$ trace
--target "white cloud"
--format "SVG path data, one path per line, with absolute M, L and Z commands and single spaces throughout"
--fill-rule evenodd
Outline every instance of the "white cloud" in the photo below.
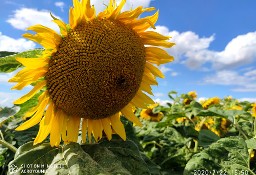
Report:
M 124 6 L 123 11 L 128 10 L 133 9 L 139 6 L 148 7 L 150 3 L 150 0 L 127 0 L 125 5 Z M 104 0 L 100 1 L 96 0 L 91 0 L 91 4 L 95 6 L 96 12 L 98 13 L 105 9 L 109 2 L 109 0 Z M 116 0 L 117 4 L 118 4 L 122 1 L 120 0 Z
M 158 98 L 154 100 L 157 104 L 158 103 L 163 106 L 167 106 L 167 103 L 174 103 L 172 101 L 168 100 L 163 100 L 159 98 Z
M 161 97 L 165 96 L 165 94 L 158 92 L 154 93 L 154 96 L 157 97 Z
M 216 58 L 217 58 L 213 63 L 215 68 L 221 68 L 234 67 L 250 63 L 256 60 L 256 31 L 254 32 L 250 32 L 246 34 L 242 35 L 240 35 L 230 41 L 227 45 L 224 50 L 220 52 L 216 52 Z
M 174 77 L 178 75 L 178 73 L 176 72 L 171 72 L 171 76 Z
M 25 30 L 30 26 L 34 25 L 39 24 L 46 26 L 55 30 L 55 31 L 59 31 L 59 30 L 58 26 L 54 23 L 53 24 L 52 19 L 50 15 L 50 12 L 46 10 L 40 10 L 28 8 L 21 8 L 19 9 L 14 11 L 14 14 L 6 21 L 10 24 L 15 28 L 21 30 Z M 53 14 L 55 17 L 61 19 L 60 17 Z
M 3 85 L 4 83 L 8 84 L 8 80 L 14 76 L 18 71 L 17 69 L 16 71 L 8 73 L 0 73 L 0 85 Z
M 213 84 L 224 85 L 233 86 L 235 87 L 231 89 L 234 91 L 245 92 L 256 92 L 256 84 L 255 82 L 256 78 L 255 71 L 248 71 L 242 74 L 237 73 L 239 72 L 234 71 L 224 70 L 225 71 L 220 71 L 215 74 L 207 76 L 204 78 L 203 82 L 209 84 Z
M 160 67 L 160 71 L 165 74 L 167 72 L 171 71 L 173 69 L 166 67 L 168 66 L 162 65 Z
M 162 26 L 156 26 L 156 31 L 164 35 L 173 36 L 170 40 L 171 42 L 175 42 L 175 46 L 166 50 L 175 57 L 176 62 L 179 61 L 183 63 L 192 69 L 200 69 L 207 70 L 201 67 L 206 63 L 211 63 L 211 68 L 219 70 L 228 68 L 232 68 L 248 64 L 256 61 L 256 31 L 247 33 L 248 34 L 239 35 L 231 40 L 222 51 L 216 51 L 209 49 L 210 44 L 214 41 L 215 37 L 212 35 L 208 37 L 200 37 L 195 33 L 191 31 L 182 32 L 174 31 L 169 31 L 168 27 Z
M 195 101 L 199 102 L 207 100 L 209 98 L 204 97 L 200 97 Z
M 20 97 L 20 94 L 16 93 L 12 93 L 0 92 L 0 106 L 5 107 L 11 107 L 13 106 L 13 102 L 19 97 Z
M 27 40 L 22 38 L 16 39 L 12 38 L 8 36 L 4 35 L 0 32 L 0 51 L 10 51 L 19 52 L 31 49 L 34 49 L 36 45 L 35 44 L 34 42 L 30 41 Z
M 59 2 L 55 2 L 54 6 L 55 4 L 55 6 L 60 8 L 63 13 L 64 9 L 65 3 L 61 1 L 57 1 Z
M 170 75 L 174 77 L 178 75 L 180 73 L 176 72 L 170 68 L 169 68 L 165 65 L 161 65 L 160 68 L 160 70 L 163 74 L 168 75 L 167 72 L 170 72 Z

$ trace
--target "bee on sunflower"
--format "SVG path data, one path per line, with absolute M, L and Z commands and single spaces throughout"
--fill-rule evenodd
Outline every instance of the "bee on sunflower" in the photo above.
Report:
M 131 110 L 135 107 L 146 108 L 148 104 L 155 103 L 144 92 L 152 95 L 151 85 L 157 85 L 156 77 L 164 78 L 163 74 L 154 64 L 159 65 L 173 61 L 173 57 L 169 55 L 166 51 L 157 46 L 171 48 L 175 43 L 168 42 L 170 36 L 164 36 L 154 31 L 149 31 L 148 28 L 155 28 L 155 24 L 158 18 L 158 11 L 150 17 L 138 18 L 142 13 L 154 10 L 154 8 L 144 8 L 140 6 L 130 11 L 121 11 L 127 1 L 123 0 L 117 6 L 115 0 L 110 0 L 105 10 L 97 14 L 89 0 L 73 0 L 73 7 L 69 11 L 69 25 L 53 16 L 53 22 L 59 26 L 60 30 L 60 35 L 51 29 L 41 25 L 35 25 L 28 28 L 28 30 L 33 30 L 35 34 L 27 33 L 22 36 L 26 38 L 38 43 L 44 47 L 44 51 L 42 56 L 38 58 L 16 58 L 25 67 L 12 78 L 8 81 L 17 83 L 12 89 L 20 90 L 31 84 L 34 85 L 33 89 L 28 93 L 15 101 L 14 104 L 23 104 L 38 93 L 41 93 L 38 99 L 38 105 L 25 113 L 24 118 L 31 117 L 15 130 L 25 130 L 40 123 L 39 131 L 34 141 L 34 145 L 40 143 L 50 135 L 50 142 L 51 146 L 58 146 L 62 140 L 65 143 L 76 142 L 78 138 L 78 134 L 80 129 L 82 130 L 82 140 L 86 143 L 87 137 L 90 142 L 93 136 L 95 141 L 101 139 L 104 131 L 107 138 L 111 140 L 113 132 L 117 134 L 124 140 L 126 140 L 126 135 L 124 127 L 120 119 L 122 113 L 127 119 L 140 126 L 141 123 Z

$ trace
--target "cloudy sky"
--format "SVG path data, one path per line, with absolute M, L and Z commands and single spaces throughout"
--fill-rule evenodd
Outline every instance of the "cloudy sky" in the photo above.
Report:
M 165 79 L 159 79 L 159 85 L 154 88 L 155 95 L 154 99 L 162 101 L 168 100 L 167 92 L 174 90 L 180 93 L 186 93 L 192 90 L 196 90 L 199 97 L 207 98 L 215 96 L 224 97 L 230 95 L 241 100 L 245 100 L 256 101 L 256 0 L 224 0 L 134 0 L 128 0 L 125 9 L 134 8 L 141 5 L 145 7 L 152 6 L 156 7 L 160 12 L 159 20 L 156 24 L 156 30 L 163 34 L 172 36 L 171 41 L 176 43 L 175 47 L 166 50 L 175 57 L 175 61 L 167 64 L 161 67 L 166 77 Z M 68 10 L 71 5 L 71 0 L 62 1 L 46 0 L 41 1 L 31 0 L 0 0 L 0 51 L 15 51 L 19 52 L 40 47 L 40 46 L 32 42 L 22 38 L 21 34 L 25 33 L 27 27 L 39 23 L 58 30 L 57 26 L 51 22 L 50 12 L 67 23 L 68 21 Z M 22 92 L 16 91 L 9 91 L 12 85 L 6 82 L 15 73 L 3 74 L 0 73 L 0 106 L 11 106 L 14 99 L 29 91 L 29 87 Z M 106 0 L 92 0 L 92 4 L 94 4 L 97 11 L 101 11 L 109 1 Z

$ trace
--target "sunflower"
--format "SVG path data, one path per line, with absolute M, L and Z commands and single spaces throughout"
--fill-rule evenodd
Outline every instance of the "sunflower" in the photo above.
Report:
M 25 67 L 12 78 L 8 81 L 17 83 L 12 89 L 19 90 L 33 83 L 34 87 L 30 92 L 15 101 L 14 104 L 21 104 L 27 101 L 40 92 L 37 106 L 25 113 L 24 118 L 31 117 L 15 130 L 25 130 L 39 123 L 39 131 L 34 141 L 34 145 L 40 143 L 50 135 L 50 142 L 51 146 L 58 146 L 62 140 L 64 143 L 77 142 L 79 130 L 81 129 L 83 142 L 102 139 L 103 132 L 110 141 L 113 133 L 117 134 L 124 140 L 126 140 L 126 135 L 124 127 L 120 119 L 123 114 L 127 119 L 140 126 L 141 124 L 139 120 L 131 110 L 135 107 L 145 108 L 149 104 L 155 103 L 145 93 L 152 94 L 151 85 L 157 85 L 156 77 L 164 78 L 163 74 L 154 64 L 158 65 L 173 61 L 173 57 L 157 46 L 169 48 L 175 44 L 168 41 L 170 37 L 164 36 L 156 32 L 147 30 L 154 27 L 158 17 L 158 11 L 151 16 L 140 18 L 139 17 L 143 12 L 155 10 L 152 8 L 144 8 L 140 6 L 132 10 L 120 12 L 127 1 L 122 0 L 118 6 L 114 0 L 110 0 L 105 10 L 96 15 L 95 7 L 90 4 L 90 0 L 73 0 L 73 7 L 69 11 L 69 25 L 60 20 L 52 16 L 54 21 L 60 28 L 60 35 L 51 29 L 41 25 L 35 25 L 28 28 L 28 30 L 33 30 L 35 34 L 27 33 L 22 36 L 26 38 L 38 43 L 44 47 L 44 51 L 41 57 L 37 58 L 16 58 Z
M 188 97 L 189 98 L 185 98 L 183 101 L 183 103 L 187 105 L 191 103 L 191 101 L 197 98 L 197 94 L 196 91 L 191 91 L 187 93 Z
M 251 113 L 252 111 L 252 116 L 255 117 L 256 117 L 256 103 L 255 103 L 250 106 L 252 106 Z
M 225 118 L 217 117 L 207 117 L 200 122 L 196 124 L 195 129 L 195 130 L 200 131 L 202 129 L 206 129 L 210 130 L 216 134 L 216 135 L 221 136 L 222 136 L 227 133 L 231 124 L 232 124 L 231 121 Z
M 149 105 L 147 109 L 142 109 L 142 111 L 140 113 L 140 117 L 145 120 L 153 121 L 157 122 L 161 121 L 163 117 L 163 113 L 161 112 L 157 113 L 153 113 L 153 109 L 158 106 L 160 105 L 156 103 L 156 104 Z
M 212 97 L 212 98 L 207 99 L 209 100 L 204 101 L 202 105 L 204 109 L 207 109 L 210 105 L 219 104 L 220 102 L 220 98 L 216 97 Z

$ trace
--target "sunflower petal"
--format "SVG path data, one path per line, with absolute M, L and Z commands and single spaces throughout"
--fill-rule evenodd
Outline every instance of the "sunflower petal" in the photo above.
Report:
M 49 58 L 16 58 L 16 60 L 22 64 L 22 65 L 31 69 L 35 69 L 43 67 L 47 65 L 49 61 Z
M 120 117 L 119 113 L 116 114 L 110 117 L 110 119 L 112 127 L 117 134 L 124 140 L 126 140 L 126 135 L 124 127 L 121 121 L 120 122 Z
M 164 74 L 157 68 L 151 64 L 147 62 L 146 61 L 146 65 L 145 68 L 150 70 L 152 74 L 155 74 L 153 75 L 157 76 L 161 78 L 164 78 Z
M 59 124 L 60 116 L 56 114 L 56 112 L 55 110 L 53 114 L 52 115 L 52 119 L 53 117 L 52 123 L 55 124 L 54 127 L 51 128 L 50 135 L 50 144 L 53 148 L 53 146 L 58 146 L 61 140 L 61 136 Z
M 101 122 L 101 120 L 92 120 L 93 126 L 93 134 L 96 141 L 96 142 L 102 138 L 102 132 L 103 128 Z
M 42 82 L 37 83 L 31 91 L 27 94 L 23 96 L 14 102 L 14 104 L 21 104 L 25 102 L 35 95 L 35 94 L 45 86 L 46 86 L 46 81 L 42 81 Z
M 47 104 L 48 104 L 49 98 L 45 98 L 42 102 L 38 108 L 38 110 L 34 116 L 22 124 L 18 127 L 15 129 L 18 131 L 25 130 L 39 123 L 43 115 L 44 110 Z
M 46 138 L 50 133 L 52 126 L 52 122 L 48 122 L 50 123 L 46 124 L 45 121 L 45 117 L 43 117 L 42 121 L 41 119 L 39 130 L 37 135 L 35 139 L 33 144 L 35 145 L 42 142 L 42 141 L 46 139 Z M 51 116 L 51 121 L 52 121 L 52 117 Z
M 129 104 L 121 110 L 121 112 L 126 118 L 134 123 L 139 126 L 142 126 L 142 123 L 140 121 L 135 115 L 132 110 L 132 106 L 133 105 Z
M 84 119 L 83 117 L 82 126 L 82 139 L 83 143 L 86 143 L 86 137 L 87 133 L 86 135 L 87 131 L 87 119 Z
M 108 139 L 109 140 L 113 139 L 112 138 L 112 131 L 110 123 L 109 118 L 105 118 L 101 119 L 101 120 L 104 131 L 105 132 Z
M 88 138 L 90 144 L 92 142 L 91 137 L 93 126 L 92 120 L 88 119 L 87 122 L 88 122 L 87 126 L 88 124 Z

